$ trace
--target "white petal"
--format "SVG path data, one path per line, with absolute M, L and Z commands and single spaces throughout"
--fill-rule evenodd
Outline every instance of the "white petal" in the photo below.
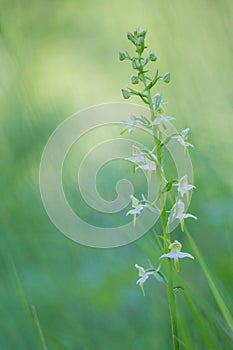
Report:
M 141 266 L 140 266 L 137 264 L 135 264 L 135 266 L 138 270 L 138 273 L 141 278 L 145 273 L 145 269 Z
M 155 271 L 148 271 L 150 272 L 146 272 L 146 273 L 148 276 L 154 274 Z
M 152 162 L 148 161 L 146 164 L 140 165 L 136 167 L 136 171 L 137 170 L 139 169 L 148 171 L 151 170 L 156 170 L 156 165 Z
M 197 217 L 191 214 L 186 213 L 188 214 L 183 214 L 183 218 L 185 219 L 188 218 L 192 218 L 196 220 L 197 220 Z
M 192 147 L 193 149 L 194 145 L 188 142 L 183 142 L 185 143 L 185 147 Z
M 174 258 L 175 256 L 174 252 L 170 252 L 166 254 L 163 254 L 161 257 L 160 255 L 160 259 L 163 258 Z
M 129 160 L 131 162 L 136 164 L 141 163 L 145 163 L 145 157 L 141 155 L 137 156 L 136 156 L 125 158 L 125 160 Z
M 178 254 L 178 258 L 181 258 L 179 259 L 187 257 L 188 258 L 194 259 L 194 258 L 191 254 L 187 253 L 179 252 Z
M 127 215 L 125 216 L 130 215 L 140 214 L 140 213 L 143 209 L 145 206 L 146 205 L 139 204 L 138 206 L 133 209 L 129 210 L 126 214 Z
M 176 203 L 172 208 L 169 215 L 168 220 L 168 224 L 172 223 L 176 218 Z
M 182 137 L 186 137 L 188 135 L 190 128 L 187 128 L 183 130 L 182 131 L 181 133 Z

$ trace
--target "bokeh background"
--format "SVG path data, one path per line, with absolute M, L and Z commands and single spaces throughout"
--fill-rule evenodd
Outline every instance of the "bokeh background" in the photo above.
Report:
M 138 26 L 148 29 L 147 45 L 159 55 L 158 67 L 161 72 L 172 71 L 172 83 L 161 87 L 168 105 L 168 113 L 176 117 L 176 128 L 191 128 L 190 141 L 196 145 L 191 152 L 197 189 L 194 193 L 190 211 L 199 218 L 197 222 L 189 222 L 189 229 L 203 256 L 218 288 L 229 309 L 232 310 L 233 215 L 232 98 L 233 2 L 226 0 L 171 1 L 167 0 L 69 1 L 2 0 L 0 20 L 0 85 L 1 133 L 0 142 L 1 186 L 0 303 L 0 349 L 8 349 L 88 349 L 157 349 L 166 350 L 171 349 L 169 317 L 164 286 L 152 280 L 147 281 L 145 299 L 135 284 L 137 274 L 134 263 L 146 266 L 157 249 L 150 233 L 133 244 L 120 248 L 106 250 L 85 247 L 71 241 L 61 234 L 51 223 L 42 205 L 38 183 L 40 158 L 47 139 L 55 128 L 69 116 L 82 109 L 97 104 L 122 100 L 120 89 L 129 85 L 130 65 L 118 61 L 118 51 L 131 47 L 126 38 L 126 32 Z M 204 274 L 197 260 L 193 263 L 183 262 L 181 272 L 185 286 L 215 349 L 232 349 L 232 336 L 213 298 Z M 187 306 L 178 294 L 180 324 L 190 349 L 207 349 Z M 192 253 L 184 236 L 183 243 L 185 248 Z M 41 327 L 46 345 L 37 330 Z

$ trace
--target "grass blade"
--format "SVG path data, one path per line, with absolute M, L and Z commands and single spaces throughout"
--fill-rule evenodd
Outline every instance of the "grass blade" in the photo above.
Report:
M 233 331 L 233 319 L 231 314 L 225 303 L 218 290 L 212 278 L 204 260 L 197 246 L 191 236 L 187 228 L 185 228 L 185 232 L 188 238 L 191 245 L 193 251 L 196 257 L 200 264 L 208 282 L 213 295 L 219 307 L 226 322 L 232 331 Z
M 39 336 L 40 340 L 41 340 L 42 348 L 44 350 L 48 350 L 45 340 L 44 336 L 39 320 L 36 309 L 34 305 L 31 305 L 31 307 L 33 319 L 35 323 Z

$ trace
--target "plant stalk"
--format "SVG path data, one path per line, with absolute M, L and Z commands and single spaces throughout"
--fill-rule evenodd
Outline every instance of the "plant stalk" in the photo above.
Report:
M 169 307 L 171 320 L 172 336 L 173 346 L 173 350 L 179 350 L 179 343 L 177 323 L 176 304 L 173 286 L 173 270 L 172 263 L 169 258 L 168 264 L 169 268 L 168 279 L 167 292 Z M 164 242 L 164 252 L 167 253 L 168 251 L 168 241 L 170 241 L 170 234 L 167 229 L 167 224 L 166 211 L 163 194 L 161 192 L 160 201 L 162 210 L 161 215 L 161 222 L 163 230 Z M 146 93 L 151 113 L 151 121 L 155 120 L 155 115 L 152 98 L 151 94 L 150 89 L 146 89 Z M 162 160 L 161 153 L 161 145 L 160 140 L 154 136 L 157 148 L 157 157 L 159 164 L 159 168 L 162 172 L 161 161 Z M 147 88 L 147 81 L 144 73 L 141 73 L 143 85 Z

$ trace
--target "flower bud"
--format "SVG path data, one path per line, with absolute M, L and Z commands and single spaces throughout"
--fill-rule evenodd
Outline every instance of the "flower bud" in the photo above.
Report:
M 134 31 L 135 38 L 136 37 L 141 37 L 145 39 L 145 37 L 147 33 L 147 31 L 145 30 L 141 30 L 140 27 L 141 26 L 137 27 Z
M 134 45 L 135 43 L 135 39 L 133 34 L 129 32 L 127 32 L 127 36 L 128 40 L 130 40 Z
M 169 83 L 171 79 L 171 75 L 170 72 L 168 72 L 164 74 L 163 78 L 163 82 L 168 83 Z
M 156 52 L 150 51 L 149 55 L 149 59 L 152 61 L 156 61 L 157 59 L 157 57 L 155 53 Z
M 124 61 L 127 57 L 127 56 L 126 52 L 122 51 L 119 52 L 119 57 L 120 61 Z
M 135 69 L 140 69 L 140 62 L 139 64 L 138 60 L 134 59 L 132 61 L 132 68 Z
M 142 30 L 140 34 L 144 39 L 145 39 L 147 32 L 146 30 Z
M 143 37 L 138 37 L 136 41 L 135 42 L 136 45 L 139 46 L 143 45 L 144 44 L 144 40 Z
M 144 43 L 144 38 L 140 36 L 140 38 L 139 36 L 135 42 L 136 48 L 136 52 L 139 52 L 137 53 L 142 54 L 143 50 L 144 52 L 144 46 L 145 48 Z
M 129 99 L 131 97 L 131 93 L 126 89 L 121 89 L 122 93 L 124 99 Z
M 139 82 L 139 80 L 138 75 L 131 75 L 131 80 L 132 84 L 138 84 Z

